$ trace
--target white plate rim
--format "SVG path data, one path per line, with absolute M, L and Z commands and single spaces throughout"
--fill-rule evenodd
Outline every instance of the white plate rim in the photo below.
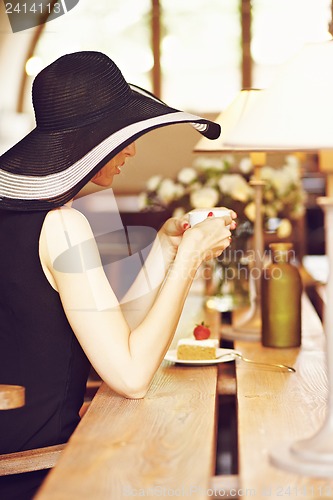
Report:
M 166 360 L 178 364 L 201 365 L 211 365 L 233 361 L 236 359 L 236 354 L 239 352 L 234 349 L 222 348 L 217 348 L 216 353 L 217 357 L 216 359 L 202 360 L 179 360 L 177 357 L 177 349 L 172 349 L 167 352 L 164 358 Z M 224 354 L 226 355 L 220 358 L 217 356 L 221 356 Z M 228 353 L 231 356 L 227 356 Z

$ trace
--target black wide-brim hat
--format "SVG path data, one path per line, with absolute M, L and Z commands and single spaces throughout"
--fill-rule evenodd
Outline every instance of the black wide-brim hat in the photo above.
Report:
M 220 134 L 220 125 L 197 116 L 169 107 L 149 92 L 127 83 L 119 69 L 109 57 L 99 52 L 85 51 L 62 56 L 39 73 L 33 82 L 32 95 L 36 121 L 36 128 L 0 157 L 0 209 L 23 211 L 34 210 L 49 210 L 60 206 L 72 199 L 82 188 L 107 162 L 128 145 L 147 132 L 156 128 L 172 124 L 188 122 L 209 139 L 216 139 Z

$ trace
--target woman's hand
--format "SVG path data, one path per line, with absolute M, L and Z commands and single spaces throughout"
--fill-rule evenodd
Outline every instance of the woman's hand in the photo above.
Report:
M 188 229 L 182 238 L 181 247 L 184 252 L 199 265 L 203 261 L 209 260 L 217 257 L 231 244 L 231 230 L 235 228 L 236 224 L 232 217 L 237 215 L 233 212 L 230 216 L 217 217 L 209 216 L 202 222 L 197 224 L 192 228 Z
M 183 217 L 173 217 L 167 220 L 160 229 L 159 234 L 173 249 L 175 254 L 182 240 L 183 235 L 186 230 L 190 228 L 189 220 L 189 216 L 187 212 Z M 232 230 L 236 228 L 236 223 L 234 219 L 238 218 L 237 217 L 237 213 L 230 209 L 230 219 L 227 215 L 223 217 L 226 225 L 230 225 L 230 229 Z M 220 208 L 226 208 L 225 206 Z
M 182 240 L 183 235 L 186 230 L 190 227 L 189 223 L 188 214 L 186 214 L 182 217 L 173 217 L 167 220 L 160 229 L 159 234 L 161 240 L 166 242 L 172 249 L 175 255 Z

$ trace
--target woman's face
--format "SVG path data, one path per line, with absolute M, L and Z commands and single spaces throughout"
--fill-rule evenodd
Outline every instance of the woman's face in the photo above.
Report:
M 136 152 L 135 141 L 125 148 L 109 161 L 91 180 L 94 184 L 105 187 L 109 187 L 112 185 L 114 176 L 121 174 L 121 169 L 124 165 L 127 158 L 135 156 Z

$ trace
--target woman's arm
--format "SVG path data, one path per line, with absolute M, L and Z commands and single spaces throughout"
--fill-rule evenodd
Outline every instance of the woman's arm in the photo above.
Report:
M 189 289 L 198 266 L 205 258 L 219 255 L 229 244 L 230 233 L 222 219 L 212 218 L 185 232 L 171 268 L 151 308 L 139 325 L 132 330 L 126 321 L 116 297 L 104 273 L 92 232 L 88 223 L 82 214 L 71 208 L 62 208 L 50 212 L 45 219 L 40 240 L 40 253 L 42 265 L 58 290 L 65 312 L 74 332 L 92 364 L 103 380 L 116 391 L 128 397 L 143 397 L 155 372 L 160 364 L 170 344 L 175 330 Z
M 167 220 L 160 229 L 154 242 L 152 248 L 132 286 L 121 300 L 121 307 L 126 318 L 132 328 L 136 327 L 144 318 L 152 306 L 163 283 L 168 271 L 174 260 L 179 246 L 182 240 L 183 235 L 189 226 L 188 213 L 178 219 L 174 217 Z M 236 224 L 233 219 L 230 225 L 231 230 L 235 229 Z M 235 219 L 238 215 L 231 210 L 231 218 Z
M 160 229 L 153 243 L 150 251 L 142 266 L 138 275 L 128 291 L 120 301 L 121 308 L 132 329 L 140 323 L 151 308 L 170 267 L 174 260 L 183 234 L 188 226 L 187 217 L 182 218 L 172 218 L 167 220 Z

